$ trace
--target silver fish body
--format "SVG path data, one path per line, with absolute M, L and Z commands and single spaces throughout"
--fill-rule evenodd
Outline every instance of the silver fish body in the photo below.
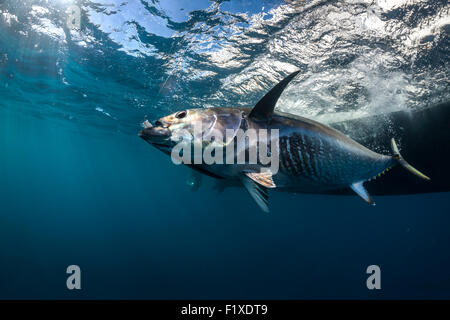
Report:
M 337 130 L 313 120 L 284 113 L 274 111 L 275 104 L 284 89 L 297 73 L 297 71 L 284 79 L 270 91 L 252 108 L 216 108 L 184 110 L 157 120 L 154 126 L 147 122 L 139 135 L 154 146 L 166 153 L 171 153 L 180 137 L 194 148 L 199 146 L 202 150 L 214 145 L 215 150 L 223 149 L 220 163 L 188 162 L 191 168 L 216 178 L 240 181 L 263 211 L 268 211 L 268 189 L 273 189 L 309 193 L 323 193 L 323 191 L 340 189 L 349 187 L 370 204 L 375 204 L 362 184 L 381 174 L 398 163 L 412 173 L 426 180 L 430 179 L 421 173 L 406 162 L 400 154 L 395 141 L 391 140 L 393 155 L 383 155 L 370 150 Z M 277 154 L 277 171 L 266 163 L 249 161 L 252 149 L 259 152 L 265 142 L 268 149 L 263 151 L 271 155 Z M 256 132 L 256 139 L 248 139 L 246 143 L 239 143 L 239 133 Z M 262 142 L 259 133 L 270 132 L 270 139 Z M 228 154 L 224 151 L 231 146 L 234 161 L 228 162 Z M 245 154 L 245 161 L 238 161 L 239 154 Z M 219 136 L 225 139 L 212 139 Z M 275 130 L 277 139 L 273 139 Z

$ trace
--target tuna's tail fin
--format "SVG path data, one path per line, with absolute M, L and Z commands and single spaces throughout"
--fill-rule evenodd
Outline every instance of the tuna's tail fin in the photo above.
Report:
M 410 165 L 401 155 L 399 151 L 396 143 L 394 139 L 392 137 L 391 142 L 391 146 L 393 154 L 393 159 L 395 160 L 402 166 L 410 172 L 415 175 L 423 179 L 427 180 L 431 180 L 430 178 L 419 171 Z

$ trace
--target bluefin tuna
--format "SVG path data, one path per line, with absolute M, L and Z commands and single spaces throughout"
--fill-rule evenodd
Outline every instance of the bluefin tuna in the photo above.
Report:
M 425 180 L 431 179 L 411 166 L 401 155 L 394 139 L 391 140 L 392 155 L 383 155 L 370 150 L 339 131 L 321 123 L 302 117 L 275 111 L 275 106 L 282 92 L 299 71 L 289 75 L 268 92 L 253 108 L 200 108 L 183 110 L 159 119 L 152 124 L 147 121 L 143 123 L 144 129 L 139 132 L 139 136 L 165 153 L 173 155 L 173 151 L 182 140 L 194 149 L 199 148 L 203 151 L 212 146 L 224 149 L 231 146 L 234 153 L 233 162 L 208 163 L 194 159 L 194 155 L 190 155 L 191 161 L 185 164 L 202 173 L 218 179 L 224 179 L 243 185 L 262 210 L 268 212 L 268 189 L 301 193 L 324 193 L 345 188 L 350 188 L 370 205 L 376 204 L 364 187 L 364 183 L 386 172 L 396 165 L 400 165 L 413 174 Z M 238 143 L 239 132 L 247 133 L 252 130 L 257 133 L 264 132 L 277 132 L 275 142 L 271 133 L 267 143 L 267 154 L 272 156 L 276 152 L 277 166 L 259 161 L 251 162 L 249 158 L 252 142 Z M 245 162 L 236 161 L 239 154 L 245 154 Z M 256 137 L 256 149 L 260 149 L 259 133 Z M 210 138 L 214 136 L 225 137 L 219 141 Z

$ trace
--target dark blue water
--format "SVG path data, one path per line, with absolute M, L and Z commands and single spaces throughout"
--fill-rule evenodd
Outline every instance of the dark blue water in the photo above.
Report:
M 193 3 L 186 1 L 22 1 L 2 0 L 0 10 L 0 298 L 266 298 L 270 299 L 363 298 L 450 298 L 450 201 L 449 193 L 375 198 L 377 206 L 372 208 L 356 197 L 270 193 L 271 214 L 262 214 L 243 188 L 230 188 L 221 193 L 212 190 L 213 179 L 206 177 L 196 193 L 189 188 L 190 168 L 173 165 L 169 158 L 139 139 L 140 122 L 190 107 L 253 105 L 280 77 L 296 66 L 304 71 L 281 99 L 278 108 L 329 122 L 404 109 L 417 109 L 448 100 L 449 8 L 446 2 L 432 1 L 415 5 L 400 1 L 395 5 L 365 3 L 355 4 L 303 1 L 295 7 L 280 1 L 200 1 Z M 82 271 L 82 291 L 66 289 L 66 266 L 78 264 Z M 81 30 L 71 30 L 66 26 L 65 9 L 73 2 L 82 8 Z M 381 290 L 368 291 L 366 267 L 375 264 L 381 266 Z

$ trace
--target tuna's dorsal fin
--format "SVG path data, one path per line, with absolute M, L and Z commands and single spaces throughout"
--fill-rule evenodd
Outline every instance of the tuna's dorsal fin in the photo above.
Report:
M 353 191 L 357 194 L 370 205 L 375 205 L 375 203 L 363 185 L 363 182 L 356 182 L 358 183 L 354 183 L 350 186 Z
M 251 196 L 262 210 L 265 212 L 269 212 L 268 203 L 268 195 L 267 188 L 263 186 L 256 183 L 246 175 L 241 175 L 241 180 L 244 186 L 247 190 Z
M 258 184 L 263 186 L 267 188 L 275 188 L 276 186 L 272 178 L 272 173 L 269 171 L 264 171 L 260 172 L 249 172 L 245 173 L 246 176 Z
M 267 93 L 265 95 L 253 108 L 249 114 L 249 118 L 260 121 L 269 121 L 274 111 L 275 105 L 281 94 L 285 88 L 289 83 L 300 71 L 299 70 L 293 73 L 292 73 L 281 81 Z

